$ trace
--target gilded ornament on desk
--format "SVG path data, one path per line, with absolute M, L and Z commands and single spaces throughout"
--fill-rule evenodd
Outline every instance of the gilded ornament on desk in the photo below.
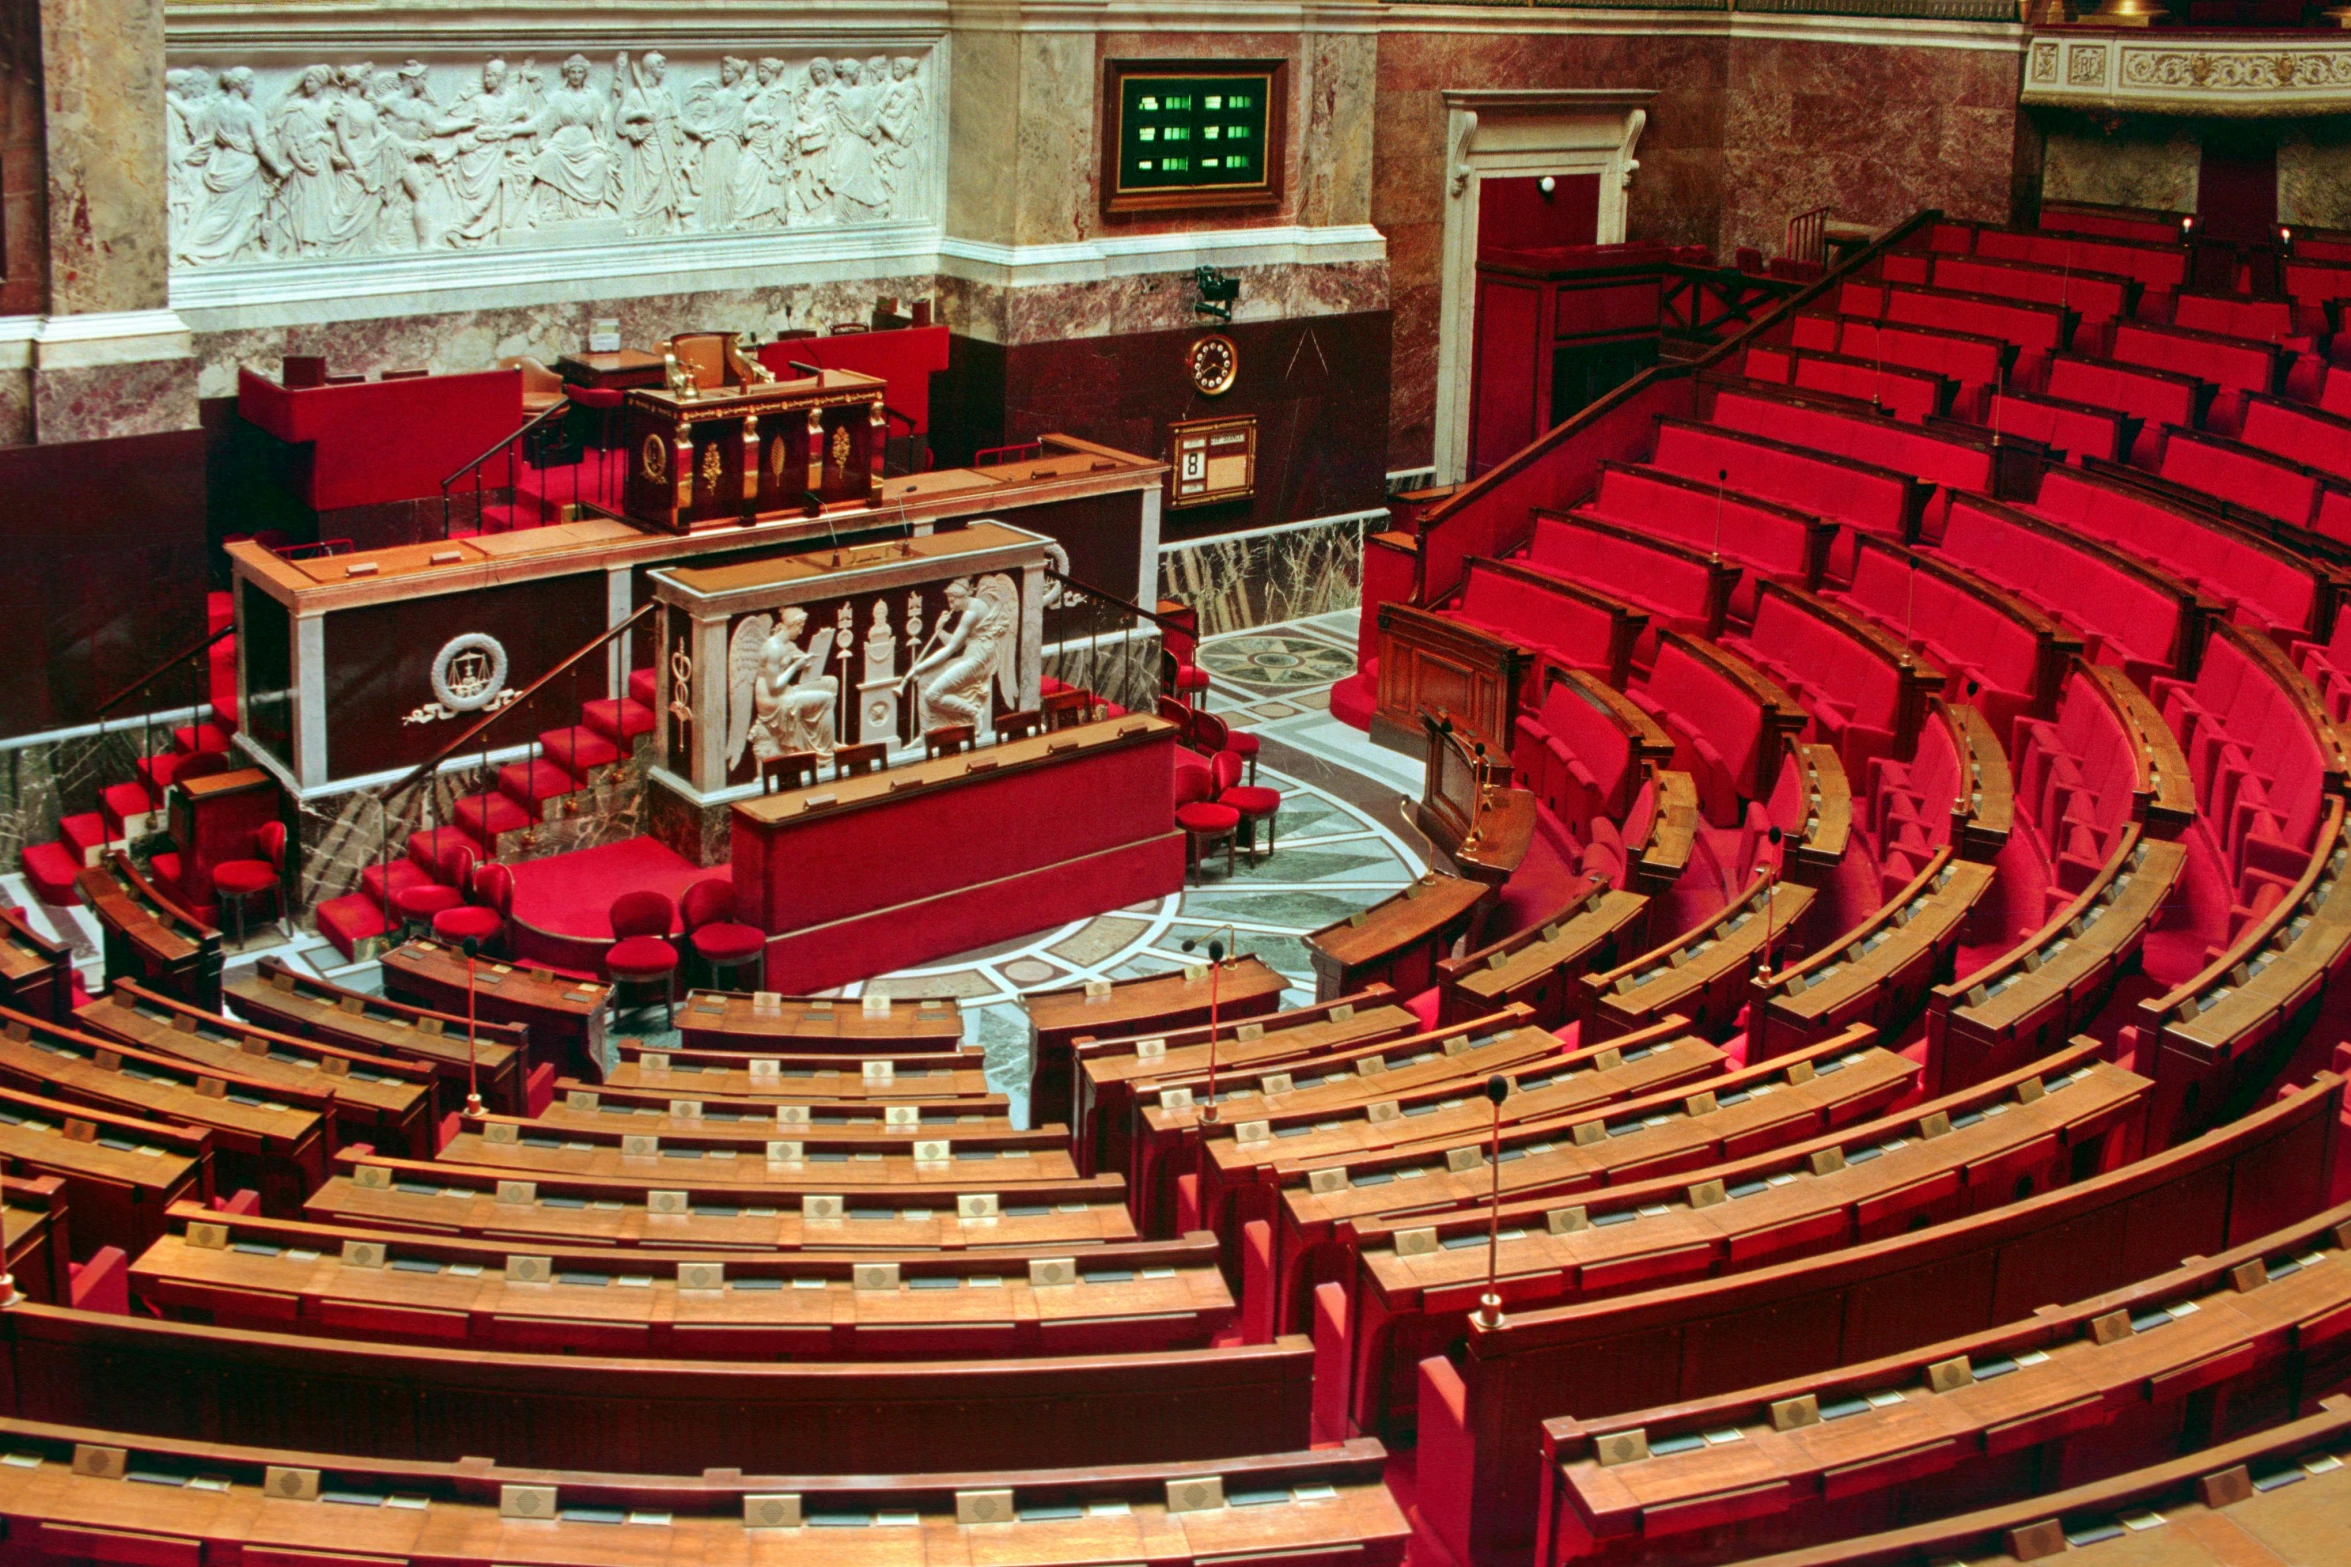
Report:
M 851 439 L 847 426 L 836 426 L 830 442 L 831 465 L 837 470 L 846 470 L 851 452 Z
M 700 467 L 701 476 L 705 486 L 715 493 L 723 470 L 723 461 L 718 445 L 714 442 L 705 447 Z
M 641 450 L 641 468 L 646 479 L 657 484 L 665 482 L 667 470 L 667 440 L 658 433 L 650 433 L 645 437 Z

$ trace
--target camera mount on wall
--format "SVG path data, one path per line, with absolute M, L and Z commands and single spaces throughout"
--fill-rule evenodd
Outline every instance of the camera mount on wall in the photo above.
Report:
M 1212 316 L 1221 321 L 1230 322 L 1239 291 L 1239 278 L 1224 274 L 1212 266 L 1203 265 L 1194 269 L 1194 281 L 1200 296 L 1194 307 L 1196 313 Z

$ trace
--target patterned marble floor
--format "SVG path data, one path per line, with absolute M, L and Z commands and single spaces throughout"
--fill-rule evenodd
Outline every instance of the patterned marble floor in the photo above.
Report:
M 951 996 L 962 1006 L 967 1038 L 981 1046 L 991 1079 L 1014 1096 L 1015 1115 L 1025 1115 L 1027 1040 L 1021 992 L 1168 971 L 1191 961 L 1180 944 L 1205 939 L 1230 923 L 1239 951 L 1256 954 L 1291 981 L 1285 1004 L 1309 1001 L 1314 983 L 1302 936 L 1393 893 L 1427 867 L 1429 854 L 1398 801 L 1420 795 L 1420 769 L 1410 759 L 1381 750 L 1328 715 L 1329 685 L 1354 669 L 1355 610 L 1204 640 L 1199 657 L 1217 681 L 1212 707 L 1232 725 L 1261 735 L 1259 781 L 1283 792 L 1276 852 L 1226 873 L 1221 855 L 1182 892 L 846 988 L 846 996 L 877 990 L 896 997 Z M 350 987 L 373 991 L 381 983 L 377 964 L 348 965 L 323 939 L 306 933 L 290 941 L 251 944 L 229 960 L 232 971 L 270 953 Z M 87 911 L 45 909 L 13 874 L 0 877 L 0 889 L 74 946 L 77 963 L 95 987 L 99 968 L 98 931 Z M 659 1030 L 623 1026 L 614 1032 L 658 1040 Z M 626 1024 L 657 1022 L 658 1013 L 639 1013 Z

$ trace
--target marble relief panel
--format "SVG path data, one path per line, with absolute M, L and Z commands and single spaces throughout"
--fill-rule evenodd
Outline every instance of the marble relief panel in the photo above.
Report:
M 2320 227 L 2351 228 L 2351 130 L 2336 122 L 2316 122 L 2311 130 L 2298 131 L 2282 139 L 2278 151 L 2279 218 L 2281 222 Z
M 2127 120 L 2111 130 L 2084 121 L 2065 124 L 2048 135 L 2044 150 L 2042 194 L 2044 199 L 2100 203 L 2189 212 L 2196 209 L 2201 149 L 2194 129 L 2175 121 Z M 2281 152 L 2281 173 L 2286 160 Z
M 930 51 L 770 52 L 748 39 L 740 56 L 625 50 L 607 60 L 437 56 L 382 68 L 368 62 L 294 65 L 187 59 L 169 71 L 164 100 L 172 262 L 182 269 L 817 229 L 891 221 L 937 221 L 937 105 Z

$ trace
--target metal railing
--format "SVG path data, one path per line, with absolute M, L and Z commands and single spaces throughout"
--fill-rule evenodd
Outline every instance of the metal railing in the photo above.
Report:
M 519 513 L 524 504 L 522 481 L 527 472 L 545 473 L 568 467 L 571 473 L 571 509 L 589 505 L 611 508 L 614 470 L 608 421 L 612 410 L 589 408 L 566 397 L 530 416 L 515 430 L 441 481 L 441 526 L 444 540 L 453 532 L 455 503 L 470 482 L 473 526 L 477 532 L 487 532 L 487 508 L 502 496 L 520 527 Z M 541 491 L 530 492 L 537 514 L 529 525 L 536 526 L 558 518 L 563 507 Z M 582 484 L 590 447 L 586 425 L 591 421 L 599 422 L 593 487 Z M 495 463 L 504 457 L 504 484 L 491 483 Z
M 188 667 L 191 725 L 200 724 L 205 698 L 204 682 L 209 669 L 208 652 L 213 646 L 236 631 L 234 620 L 165 658 L 136 679 L 95 706 L 95 718 L 102 723 L 108 713 L 134 695 L 145 692 L 156 681 L 174 672 L 184 662 Z M 144 780 L 152 789 L 154 752 L 152 742 L 153 716 L 151 708 L 142 718 L 142 754 L 145 763 Z

